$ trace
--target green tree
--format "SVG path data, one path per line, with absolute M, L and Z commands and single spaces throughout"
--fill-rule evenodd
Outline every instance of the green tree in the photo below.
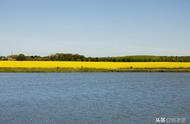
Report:
M 26 60 L 26 56 L 23 54 L 19 54 L 16 58 L 17 61 L 22 61 Z

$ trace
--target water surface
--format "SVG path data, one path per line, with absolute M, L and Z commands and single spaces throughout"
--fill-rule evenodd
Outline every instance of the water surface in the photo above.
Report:
M 186 117 L 186 124 L 190 123 L 190 73 L 0 73 L 0 124 L 154 124 L 157 117 Z

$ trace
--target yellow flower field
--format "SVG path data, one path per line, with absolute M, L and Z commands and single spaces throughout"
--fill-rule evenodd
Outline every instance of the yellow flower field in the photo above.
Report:
M 156 68 L 154 69 L 161 68 L 190 68 L 190 62 L 86 62 L 68 61 L 0 61 L 0 68 L 77 68 L 87 68 L 106 69 L 120 69 L 135 68 L 139 69 L 150 68 Z

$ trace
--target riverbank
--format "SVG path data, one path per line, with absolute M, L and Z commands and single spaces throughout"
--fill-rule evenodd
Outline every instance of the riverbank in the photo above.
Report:
M 78 68 L 76 69 L 72 68 L 0 68 L 0 72 L 190 72 L 190 68 L 183 68 L 173 69 L 169 68 L 155 69 L 154 68 L 152 69 L 148 68 L 150 69 L 104 69 L 88 68 Z

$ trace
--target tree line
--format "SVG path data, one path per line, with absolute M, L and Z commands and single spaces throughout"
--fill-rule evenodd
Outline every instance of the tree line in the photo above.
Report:
M 97 62 L 101 61 L 110 62 L 190 62 L 190 56 L 130 56 L 112 57 L 87 57 L 83 55 L 77 54 L 60 53 L 56 53 L 48 56 L 40 56 L 36 55 L 32 56 L 27 56 L 23 54 L 14 55 L 4 56 L 0 56 L 0 60 L 7 60 L 14 61 L 12 60 L 21 61 L 92 61 Z

